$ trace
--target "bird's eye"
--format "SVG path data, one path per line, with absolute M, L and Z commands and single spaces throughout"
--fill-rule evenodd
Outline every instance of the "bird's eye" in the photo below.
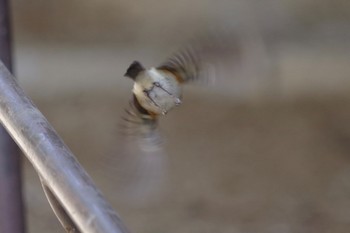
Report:
M 154 82 L 153 85 L 157 87 L 160 87 L 161 86 L 159 82 Z

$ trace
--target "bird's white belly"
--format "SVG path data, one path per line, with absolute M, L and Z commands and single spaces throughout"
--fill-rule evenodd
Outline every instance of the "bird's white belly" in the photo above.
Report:
M 164 78 L 162 79 L 158 77 L 156 81 L 162 86 L 159 87 L 152 85 L 145 89 L 146 84 L 135 82 L 133 89 L 133 91 L 136 96 L 142 107 L 151 112 L 157 114 L 166 114 L 170 110 L 177 105 L 181 104 L 181 92 L 182 94 L 181 88 L 177 82 L 172 77 Z M 145 92 L 146 89 L 148 93 Z

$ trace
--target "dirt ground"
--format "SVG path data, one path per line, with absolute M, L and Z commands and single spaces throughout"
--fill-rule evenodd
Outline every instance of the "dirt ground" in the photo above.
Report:
M 172 112 L 161 120 L 162 133 L 166 138 L 164 161 L 165 173 L 160 174 L 166 178 L 161 190 L 156 186 L 152 195 L 142 200 L 128 200 L 119 195 L 120 189 L 115 182 L 116 176 L 113 159 L 119 155 L 113 153 L 118 146 L 118 124 L 128 97 L 112 93 L 100 93 L 82 92 L 78 94 L 34 100 L 102 190 L 125 222 L 131 232 L 146 233 L 168 232 L 173 233 L 204 233 L 208 232 L 229 233 L 283 233 L 296 232 L 321 233 L 325 232 L 342 233 L 348 232 L 350 228 L 350 168 L 349 164 L 350 140 L 350 98 L 344 97 L 302 98 L 288 101 L 264 101 L 257 103 L 235 102 L 218 95 L 212 98 L 202 99 L 206 91 L 201 90 L 193 92 L 188 91 L 183 105 Z M 29 232 L 63 232 L 45 199 L 36 174 L 26 160 L 25 169 L 26 200 Z M 127 171 L 126 176 L 136 171 Z

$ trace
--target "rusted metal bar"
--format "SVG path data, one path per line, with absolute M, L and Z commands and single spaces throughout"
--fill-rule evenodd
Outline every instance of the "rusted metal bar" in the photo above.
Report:
M 0 126 L 0 233 L 25 233 L 25 222 L 22 197 L 21 168 L 21 163 L 20 154 L 17 146 L 8 134 L 4 128 Z M 8 69 L 12 71 L 11 52 L 11 36 L 10 23 L 9 4 L 8 0 L 0 0 L 0 60 L 5 64 Z
M 128 232 L 116 213 L 106 201 L 89 176 L 46 119 L 18 85 L 10 73 L 2 63 L 0 63 L 0 121 L 5 127 L 12 137 L 20 147 L 50 190 L 77 226 L 81 232 L 88 233 L 124 233 Z

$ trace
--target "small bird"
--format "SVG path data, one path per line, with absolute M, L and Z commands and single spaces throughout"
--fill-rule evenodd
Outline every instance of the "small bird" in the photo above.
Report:
M 231 39 L 225 40 L 219 37 L 202 40 L 198 40 L 181 49 L 165 61 L 156 67 L 146 68 L 138 61 L 134 61 L 128 68 L 124 76 L 128 77 L 134 82 L 132 92 L 132 97 L 122 125 L 123 132 L 120 142 L 119 151 L 114 158 L 114 162 L 110 161 L 117 175 L 113 177 L 116 183 L 119 178 L 119 182 L 118 193 L 124 191 L 126 198 L 131 199 L 131 203 L 136 203 L 145 200 L 150 197 L 156 197 L 157 190 L 161 187 L 165 177 L 166 170 L 166 154 L 163 149 L 162 144 L 163 141 L 158 129 L 158 121 L 161 116 L 165 115 L 175 107 L 182 103 L 182 85 L 193 82 L 202 82 L 207 83 L 215 78 L 215 71 L 217 64 L 231 56 L 232 52 L 237 56 L 237 48 Z
M 134 82 L 133 89 L 133 98 L 131 104 L 132 108 L 128 112 L 133 118 L 138 117 L 143 120 L 143 124 L 153 125 L 153 130 L 160 115 L 165 115 L 173 108 L 181 104 L 182 100 L 182 89 L 181 84 L 195 78 L 197 70 L 194 58 L 193 59 L 189 53 L 186 57 L 182 53 L 172 58 L 163 64 L 157 67 L 152 67 L 146 70 L 138 61 L 134 61 L 130 66 L 124 76 L 131 78 Z
M 211 80 L 215 79 L 215 73 L 210 70 L 213 66 L 212 63 L 208 62 L 208 58 L 214 54 L 227 53 L 227 46 L 221 44 L 217 41 L 207 40 L 206 43 L 200 43 L 195 46 L 188 46 L 176 53 L 159 66 L 146 69 L 138 61 L 134 61 L 129 67 L 124 75 L 134 81 L 133 90 L 133 97 L 130 103 L 130 107 L 127 111 L 128 115 L 125 119 L 129 124 L 127 127 L 131 132 L 136 133 L 143 138 L 155 138 L 151 136 L 157 129 L 157 124 L 159 116 L 167 114 L 172 109 L 182 103 L 182 85 L 191 82 L 198 81 Z M 132 125 L 139 127 L 133 129 Z

